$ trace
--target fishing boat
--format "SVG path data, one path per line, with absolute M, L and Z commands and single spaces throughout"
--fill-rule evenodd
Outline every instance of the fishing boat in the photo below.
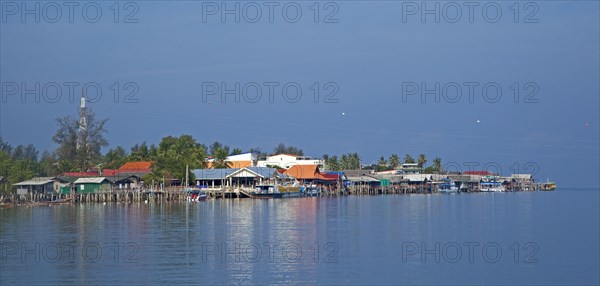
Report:
M 457 193 L 459 192 L 459 188 L 458 188 L 453 180 L 447 179 L 448 180 L 443 180 L 439 185 L 439 187 L 438 192 L 443 193 Z
M 58 205 L 71 204 L 73 200 L 68 198 L 66 199 L 58 199 L 51 201 L 49 201 L 49 205 Z
M 318 196 L 318 189 L 317 185 L 305 185 L 300 188 L 300 190 L 303 196 L 310 197 L 314 197 Z
M 481 182 L 480 185 L 480 191 L 483 192 L 503 192 L 506 190 L 504 186 L 503 186 L 501 182 L 493 181 L 489 181 L 487 182 Z
M 283 195 L 281 196 L 285 198 L 288 197 L 299 197 L 303 194 L 300 191 L 300 187 L 298 186 L 284 186 L 278 185 L 278 191 Z
M 205 201 L 208 197 L 206 193 L 204 191 L 200 190 L 195 190 L 191 189 L 193 190 L 188 190 L 187 201 L 190 202 L 194 202 Z
M 256 185 L 253 192 L 252 193 L 252 197 L 255 198 L 280 198 L 281 196 L 276 186 L 272 184 L 267 184 L 263 185 Z
M 541 184 L 540 190 L 543 191 L 553 191 L 557 188 L 556 183 L 548 181 L 550 180 L 548 178 L 547 182 Z

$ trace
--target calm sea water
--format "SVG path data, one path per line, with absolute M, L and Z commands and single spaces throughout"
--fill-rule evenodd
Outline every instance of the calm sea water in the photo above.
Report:
M 141 204 L 100 204 L 0 209 L 0 281 L 2 285 L 73 284 L 142 284 L 146 285 L 173 284 L 425 284 L 599 284 L 600 254 L 599 190 L 561 190 L 555 192 L 437 195 L 398 195 L 328 198 L 306 198 L 271 200 L 211 200 L 199 203 Z

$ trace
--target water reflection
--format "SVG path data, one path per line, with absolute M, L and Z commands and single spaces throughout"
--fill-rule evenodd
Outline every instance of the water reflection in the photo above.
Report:
M 134 204 L 93 204 L 4 209 L 0 210 L 1 260 L 0 273 L 5 284 L 171 284 L 176 283 L 211 284 L 322 283 L 326 284 L 471 283 L 509 283 L 568 282 L 593 283 L 598 281 L 598 219 L 598 192 L 554 193 L 461 194 L 457 195 L 398 195 L 363 197 L 319 198 L 304 198 L 280 200 L 252 200 L 248 199 L 214 200 L 198 203 Z M 480 252 L 485 243 L 497 243 L 504 253 L 497 262 L 489 263 Z M 463 247 L 463 255 L 456 261 L 448 263 L 445 250 L 435 250 L 436 242 L 443 247 L 456 244 Z M 525 253 L 523 247 L 526 242 L 534 242 L 538 246 L 537 263 L 523 264 Z M 409 244 L 435 253 L 425 254 L 426 262 L 422 261 L 423 252 L 416 252 L 406 259 L 405 246 Z M 463 243 L 478 242 L 479 252 L 469 261 Z M 510 247 L 518 243 L 521 252 L 516 256 Z M 62 249 L 62 257 L 56 260 L 56 244 Z M 435 262 L 437 253 L 441 262 Z

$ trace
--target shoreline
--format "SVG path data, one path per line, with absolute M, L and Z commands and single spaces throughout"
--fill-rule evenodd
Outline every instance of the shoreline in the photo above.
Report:
M 67 204 L 114 203 L 152 203 L 175 202 L 189 202 L 188 192 L 183 190 L 169 190 L 165 191 L 120 191 L 104 192 L 81 194 L 37 194 L 29 200 L 25 199 L 21 199 L 16 195 L 10 195 L 10 197 L 0 196 L 0 208 L 42 206 L 63 205 Z M 431 190 L 424 188 L 398 188 L 391 187 L 387 188 L 350 188 L 331 191 L 324 190 L 320 190 L 314 195 L 304 195 L 296 197 L 272 198 L 265 198 L 251 197 L 247 196 L 243 189 L 207 190 L 208 199 L 214 200 L 223 199 L 284 199 L 314 197 L 316 198 L 348 196 L 367 196 L 390 195 L 427 195 L 434 194 L 445 195 L 481 193 L 504 193 L 527 192 L 552 192 L 536 188 L 532 190 L 510 190 L 498 192 L 489 192 L 474 190 L 463 191 L 451 193 L 445 193 Z

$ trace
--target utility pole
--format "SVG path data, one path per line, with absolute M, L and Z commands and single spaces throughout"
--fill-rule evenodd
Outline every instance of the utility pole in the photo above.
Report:
M 189 185 L 189 166 L 190 165 L 186 164 L 186 170 L 185 183 L 185 187 L 186 189 Z

